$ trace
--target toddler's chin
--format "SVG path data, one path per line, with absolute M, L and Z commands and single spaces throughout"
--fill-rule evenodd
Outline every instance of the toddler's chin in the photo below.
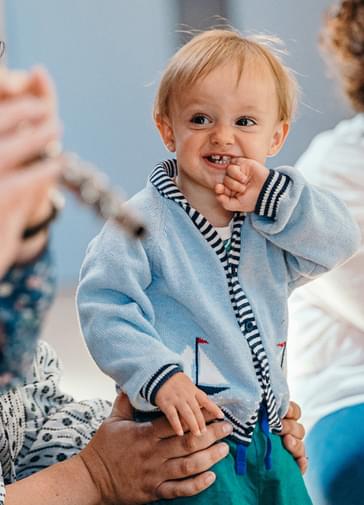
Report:
M 224 172 L 217 174 L 215 177 L 215 184 L 220 184 L 221 182 L 221 185 L 224 181 L 225 176 L 225 172 Z

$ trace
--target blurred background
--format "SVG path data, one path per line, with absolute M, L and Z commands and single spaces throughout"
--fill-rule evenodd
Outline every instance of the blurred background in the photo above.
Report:
M 338 92 L 328 81 L 327 71 L 320 57 L 317 46 L 319 26 L 326 7 L 332 2 L 328 0 L 307 0 L 303 2 L 288 0 L 158 0 L 108 0 L 104 2 L 97 0 L 2 0 L 0 4 L 2 37 L 6 42 L 6 64 L 12 68 L 29 68 L 37 64 L 46 66 L 54 78 L 58 90 L 60 114 L 64 124 L 64 147 L 95 163 L 129 196 L 141 189 L 154 164 L 167 156 L 151 119 L 153 98 L 161 72 L 168 59 L 187 38 L 182 32 L 189 29 L 201 29 L 222 24 L 222 20 L 245 33 L 264 33 L 278 35 L 284 42 L 289 53 L 285 60 L 295 70 L 302 89 L 302 97 L 297 117 L 285 147 L 273 161 L 274 165 L 294 163 L 316 133 L 335 125 L 337 121 L 349 114 Z M 53 247 L 58 265 L 59 279 L 59 295 L 47 321 L 43 337 L 53 344 L 59 352 L 65 368 L 64 387 L 79 399 L 95 396 L 114 397 L 114 385 L 97 368 L 89 356 L 80 336 L 74 305 L 74 294 L 80 265 L 88 242 L 98 231 L 102 223 L 67 195 L 67 205 L 53 231 Z

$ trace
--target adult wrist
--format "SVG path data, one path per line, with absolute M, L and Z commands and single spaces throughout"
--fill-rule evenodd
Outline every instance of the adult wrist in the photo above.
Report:
M 92 440 L 77 456 L 81 460 L 84 467 L 87 472 L 90 481 L 94 490 L 94 495 L 96 499 L 96 502 L 91 502 L 100 505 L 123 505 L 122 502 L 114 500 L 112 497 L 115 493 L 108 490 L 108 486 L 112 486 L 110 474 L 103 460 L 99 455 L 97 450 L 92 447 Z
M 62 195 L 57 191 L 53 191 L 49 197 L 50 208 L 48 213 L 45 217 L 35 224 L 27 227 L 23 232 L 22 237 L 24 241 L 31 239 L 41 233 L 47 232 L 50 224 L 56 219 L 60 211 L 64 205 L 64 199 Z
M 87 502 L 91 505 L 113 505 L 110 501 L 105 501 L 100 488 L 94 478 L 94 473 L 90 469 L 87 463 L 87 459 L 83 457 L 84 450 L 72 457 L 70 461 L 74 462 L 78 469 L 77 473 L 78 479 L 84 481 L 84 489 L 87 496 Z M 99 460 L 97 454 L 95 454 L 97 462 Z
M 35 236 L 21 242 L 21 243 L 18 249 L 18 253 L 15 260 L 15 266 L 23 266 L 35 262 L 44 252 L 48 246 L 48 229 L 44 229 L 35 235 Z

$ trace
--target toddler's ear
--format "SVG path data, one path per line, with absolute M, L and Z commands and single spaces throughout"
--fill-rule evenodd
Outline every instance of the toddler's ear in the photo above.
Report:
M 170 121 L 168 117 L 164 116 L 157 115 L 156 120 L 156 125 L 160 133 L 162 139 L 166 147 L 169 151 L 174 152 L 175 150 L 175 141 L 174 137 L 173 128 Z
M 290 127 L 289 123 L 285 121 L 280 121 L 277 125 L 273 134 L 271 145 L 267 155 L 269 157 L 275 156 L 280 150 L 283 146 L 288 135 Z

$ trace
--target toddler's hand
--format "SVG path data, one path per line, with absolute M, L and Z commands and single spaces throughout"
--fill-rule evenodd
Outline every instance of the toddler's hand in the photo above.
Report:
M 204 408 L 214 416 L 220 419 L 224 418 L 224 414 L 220 409 L 205 393 L 195 386 L 188 376 L 181 372 L 174 375 L 163 384 L 157 393 L 155 401 L 157 405 L 166 416 L 170 424 L 177 435 L 183 436 L 184 432 L 182 425 L 182 420 L 186 424 L 189 430 L 195 435 L 199 435 L 206 430 L 205 419 L 200 410 Z
M 265 182 L 269 174 L 269 170 L 265 166 L 254 160 L 240 157 L 232 159 L 230 164 L 227 169 L 224 179 L 221 183 L 216 184 L 215 189 L 217 199 L 224 208 L 229 211 L 252 212 L 254 211 L 258 197 Z

